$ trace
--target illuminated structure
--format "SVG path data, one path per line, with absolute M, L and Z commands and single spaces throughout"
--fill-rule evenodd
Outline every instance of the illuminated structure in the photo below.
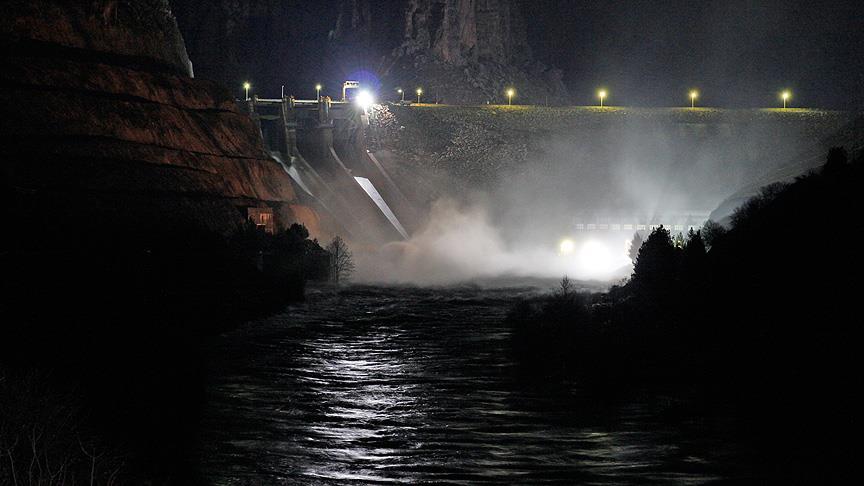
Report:
M 405 99 L 404 90 L 400 88 L 396 91 L 400 94 L 401 98 L 401 102 L 403 102 L 404 104 Z
M 698 97 L 699 95 L 698 91 L 694 90 L 691 90 L 689 94 L 690 99 L 691 103 L 691 108 L 695 108 L 695 101 Z
M 515 90 L 513 88 L 509 88 L 506 92 L 506 94 L 508 98 L 508 106 L 511 105 L 512 105 L 512 99 L 515 94 Z
M 353 100 L 352 94 L 355 90 L 359 90 L 361 84 L 357 81 L 346 81 L 343 83 L 342 96 L 342 101 L 345 102 Z
M 316 99 L 320 100 L 321 96 L 320 94 L 322 87 L 322 85 L 320 84 L 316 84 L 315 88 L 316 90 Z
M 598 91 L 598 96 L 600 100 L 600 107 L 604 107 L 604 101 L 608 94 L 606 90 L 602 89 Z
M 417 103 L 420 103 L 421 97 L 421 96 L 423 92 L 422 88 L 417 88 L 416 92 L 417 96 Z
M 787 107 L 787 102 L 791 97 L 791 93 L 789 90 L 785 90 L 781 93 L 781 97 L 783 102 L 783 108 L 786 109 Z
M 249 91 L 251 87 L 251 84 L 248 82 L 244 82 L 243 85 L 243 87 L 245 91 L 245 100 L 248 101 L 249 99 Z

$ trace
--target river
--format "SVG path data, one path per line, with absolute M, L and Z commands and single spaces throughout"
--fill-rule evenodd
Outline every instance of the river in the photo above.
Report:
M 502 319 L 515 299 L 537 292 L 537 288 L 486 288 L 478 286 L 427 288 L 355 286 L 336 294 L 312 289 L 307 303 L 217 338 L 207 346 L 209 368 L 201 440 L 200 467 L 206 480 L 214 484 L 361 484 L 439 482 L 451 484 L 495 483 L 508 484 L 574 483 L 595 484 L 695 484 L 756 481 L 749 466 L 757 461 L 755 454 L 736 434 L 732 416 L 719 407 L 703 414 L 683 394 L 636 391 L 613 396 L 588 390 L 576 381 L 549 379 L 523 372 L 510 353 L 510 333 Z

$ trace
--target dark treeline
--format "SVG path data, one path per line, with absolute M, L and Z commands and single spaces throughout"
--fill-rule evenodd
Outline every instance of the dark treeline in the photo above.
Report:
M 202 339 L 252 319 L 280 311 L 289 301 L 302 299 L 306 280 L 327 278 L 330 256 L 299 224 L 271 235 L 250 223 L 225 236 L 167 216 L 162 221 L 66 220 L 39 221 L 38 216 L 63 213 L 62 206 L 44 210 L 26 206 L 35 202 L 11 201 L 6 216 L 12 230 L 0 251 L 2 283 L 0 345 L 0 484 L 90 484 L 92 467 L 94 484 L 137 483 L 145 478 L 157 484 L 188 484 L 196 482 L 193 472 L 198 416 L 203 390 L 200 349 Z M 15 216 L 36 216 L 20 220 Z
M 846 447 L 843 437 L 853 433 L 858 402 L 851 398 L 860 388 L 860 307 L 862 206 L 861 189 L 864 185 L 864 163 L 861 156 L 851 163 L 843 149 L 833 148 L 824 167 L 788 183 L 768 186 L 734 213 L 728 229 L 712 222 L 677 245 L 667 229 L 659 227 L 646 239 L 636 257 L 633 275 L 627 282 L 603 294 L 578 294 L 567 281 L 555 295 L 519 303 L 507 317 L 514 326 L 514 349 L 533 373 L 560 374 L 616 389 L 662 384 L 684 387 L 711 402 L 722 401 L 741 408 L 741 428 L 773 439 L 770 448 L 786 472 L 805 469 L 824 479 L 848 471 L 854 449 Z

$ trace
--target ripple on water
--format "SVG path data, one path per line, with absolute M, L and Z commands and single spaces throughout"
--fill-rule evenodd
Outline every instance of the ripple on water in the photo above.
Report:
M 206 479 L 215 484 L 337 484 L 405 482 L 492 483 L 699 484 L 735 474 L 727 437 L 654 420 L 650 401 L 601 406 L 574 387 L 519 379 L 508 356 L 509 331 L 501 324 L 508 305 L 531 289 L 485 289 L 468 287 L 429 289 L 360 287 L 344 291 L 338 298 L 316 293 L 309 303 L 216 340 L 209 348 L 211 367 L 202 439 L 201 468 Z

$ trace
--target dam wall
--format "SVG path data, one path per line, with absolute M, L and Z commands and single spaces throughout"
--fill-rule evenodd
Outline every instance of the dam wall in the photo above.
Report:
M 823 162 L 828 137 L 847 125 L 856 113 L 801 109 L 731 110 L 707 108 L 664 108 L 496 106 L 390 105 L 377 107 L 377 136 L 372 149 L 419 208 L 442 197 L 461 199 L 479 192 L 497 222 L 518 228 L 512 232 L 554 231 L 591 225 L 651 225 L 673 216 L 682 222 L 690 219 L 699 225 L 723 199 L 793 161 L 801 161 L 802 167 L 815 167 Z
M 280 99 L 261 99 L 254 97 L 241 104 L 259 128 L 271 157 L 279 161 L 305 193 L 316 200 L 343 227 L 345 235 L 358 243 L 377 245 L 408 238 L 413 214 L 407 199 L 367 148 L 368 112 L 354 103 L 334 102 L 327 98 L 316 100 L 296 100 L 290 96 Z

